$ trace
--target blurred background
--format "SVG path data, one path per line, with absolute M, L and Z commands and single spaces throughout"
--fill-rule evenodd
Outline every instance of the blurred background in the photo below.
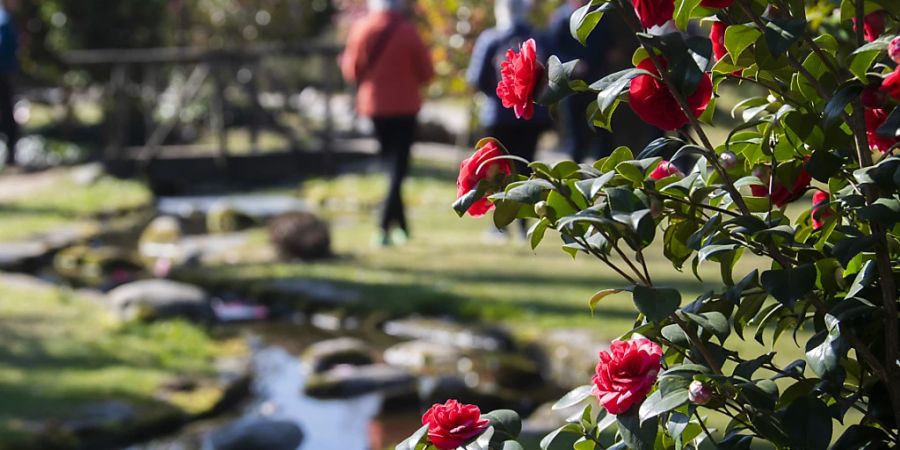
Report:
M 451 209 L 458 166 L 484 132 L 479 115 L 486 101 L 465 79 L 477 37 L 496 22 L 491 0 L 418 0 L 408 5 L 404 15 L 416 26 L 437 74 L 426 86 L 412 162 L 403 190 L 410 226 L 402 240 L 378 241 L 377 216 L 389 184 L 370 121 L 355 111 L 355 86 L 342 80 L 339 62 L 347 35 L 368 12 L 365 0 L 4 0 L 0 49 L 3 89 L 10 105 L 4 119 L 0 185 L 0 449 L 231 449 L 378 450 L 391 447 L 417 429 L 422 409 L 448 398 L 479 404 L 484 411 L 510 407 L 528 416 L 524 433 L 536 442 L 563 422 L 568 412 L 550 411 L 548 404 L 571 388 L 589 382 L 596 355 L 610 339 L 630 329 L 634 316 L 629 299 L 610 298 L 591 312 L 586 303 L 594 292 L 620 283 L 592 262 L 549 247 L 533 252 L 517 231 L 497 232 L 486 219 L 458 219 Z M 620 144 L 639 149 L 659 134 L 635 122 L 627 108 L 620 108 L 615 137 L 581 156 L 596 157 Z M 629 66 L 634 43 L 611 16 L 601 27 L 616 45 L 603 56 L 607 73 Z M 706 290 L 703 284 L 672 269 L 659 248 L 649 256 L 660 281 L 681 289 L 685 299 Z M 565 126 L 558 121 L 537 139 L 537 159 L 556 161 L 570 157 Z M 551 20 L 566 1 L 541 1 L 525 14 L 538 38 L 551 35 Z M 741 96 L 734 92 L 717 103 L 726 112 Z

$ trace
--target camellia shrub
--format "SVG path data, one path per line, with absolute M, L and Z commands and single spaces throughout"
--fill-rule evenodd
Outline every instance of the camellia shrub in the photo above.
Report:
M 521 217 L 534 220 L 529 233 L 532 248 L 542 243 L 548 228 L 559 232 L 565 252 L 594 258 L 621 277 L 621 284 L 603 288 L 589 300 L 592 307 L 609 295 L 631 295 L 637 322 L 599 356 L 595 375 L 558 402 L 556 408 L 583 407 L 563 426 L 543 439 L 540 448 L 547 449 L 562 435 L 575 434 L 574 449 L 876 449 L 900 447 L 900 346 L 897 279 L 900 254 L 900 158 L 894 155 L 900 143 L 900 45 L 898 0 L 592 0 L 571 17 L 571 33 L 583 43 L 605 13 L 621 13 L 641 45 L 630 68 L 593 82 L 570 78 L 576 63 L 551 57 L 545 65 L 535 60 L 534 42 L 527 42 L 504 63 L 498 95 L 525 120 L 535 102 L 551 106 L 574 92 L 590 92 L 598 97 L 585 114 L 596 127 L 608 128 L 616 109 L 625 103 L 643 120 L 669 133 L 641 149 L 617 148 L 595 164 L 526 162 L 509 155 L 502 143 L 487 137 L 461 166 L 456 212 L 476 216 L 493 211 L 493 222 L 500 228 Z M 398 449 L 519 449 L 520 418 L 510 410 L 482 414 L 475 406 L 451 402 L 433 407 L 423 418 L 423 427 Z M 677 270 L 689 269 L 699 279 L 701 265 L 718 265 L 721 283 L 697 298 L 687 299 L 676 289 L 657 283 L 647 264 L 648 253 L 658 248 Z M 737 123 L 723 139 L 714 140 L 705 132 L 725 119 L 715 115 L 716 94 L 723 84 L 741 84 L 745 92 L 760 92 L 741 101 L 731 112 Z M 797 342 L 796 360 L 788 363 L 769 350 L 778 339 Z M 529 165 L 528 177 L 515 169 L 519 163 Z M 710 35 L 691 33 L 698 22 Z

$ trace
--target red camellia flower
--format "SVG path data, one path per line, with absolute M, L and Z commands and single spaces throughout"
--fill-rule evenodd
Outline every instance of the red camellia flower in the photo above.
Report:
M 896 63 L 900 64 L 900 37 L 895 37 L 889 45 L 888 52 L 890 58 Z
M 829 201 L 829 194 L 823 191 L 816 191 L 813 196 L 812 200 L 813 208 L 812 206 L 811 217 L 814 231 L 820 229 L 828 218 L 834 214 L 834 212 L 827 204 Z
M 715 9 L 726 8 L 732 4 L 734 0 L 701 0 L 700 6 L 707 8 L 711 8 Z
M 785 186 L 776 178 L 774 180 L 774 186 L 772 187 L 770 201 L 779 208 L 795 200 L 801 196 L 809 185 L 811 181 L 811 177 L 805 169 L 806 168 L 802 168 L 790 189 Z M 769 196 L 769 190 L 767 187 L 758 185 L 751 185 L 751 191 L 754 196 L 761 197 Z M 765 177 L 759 177 L 765 182 Z
M 506 60 L 501 63 L 501 78 L 496 89 L 496 93 L 505 108 L 513 108 L 517 118 L 530 119 L 534 113 L 534 92 L 537 84 L 543 74 L 543 67 L 537 60 L 535 39 L 529 39 L 522 44 L 518 53 L 511 49 L 507 51 Z
M 644 28 L 650 28 L 654 26 L 661 25 L 672 19 L 674 13 L 675 5 L 674 0 L 632 0 L 638 16 Z
M 869 145 L 872 148 L 884 152 L 888 151 L 892 146 L 899 141 L 895 138 L 885 138 L 875 132 L 886 120 L 889 114 L 884 109 L 876 108 L 866 108 L 864 114 Z
M 643 74 L 632 79 L 629 91 L 629 103 L 633 111 L 644 121 L 667 131 L 675 130 L 687 124 L 689 120 L 663 82 L 654 76 Z M 687 97 L 687 101 L 695 117 L 700 116 L 706 108 L 712 96 L 712 80 L 709 74 L 704 74 L 694 92 Z M 647 58 L 640 62 L 637 67 L 654 74 L 659 74 L 651 60 Z
M 496 141 L 490 140 L 470 157 L 461 162 L 457 183 L 457 198 L 461 197 L 477 187 L 479 181 L 483 179 L 492 180 L 500 174 L 507 176 L 511 174 L 512 168 L 509 160 L 503 159 L 484 164 L 488 160 L 505 154 Z M 471 205 L 467 211 L 473 217 L 482 216 L 495 206 L 486 198 L 482 198 Z
M 431 443 L 440 450 L 451 450 L 456 449 L 483 433 L 489 426 L 489 421 L 481 417 L 480 409 L 476 405 L 462 404 L 452 399 L 443 404 L 435 404 L 422 416 L 422 425 L 428 425 L 428 437 Z
M 875 40 L 883 34 L 886 27 L 885 23 L 886 13 L 885 11 L 876 11 L 868 14 L 864 17 L 864 37 L 867 42 L 871 42 Z M 853 29 L 856 30 L 856 20 L 854 17 L 853 22 Z
M 860 96 L 861 104 L 867 108 L 880 108 L 883 106 L 886 99 L 886 94 L 882 91 L 880 82 L 868 85 L 864 88 Z
M 611 414 L 620 414 L 626 412 L 635 404 L 639 404 L 643 401 L 655 382 L 661 366 L 662 349 L 658 344 L 647 339 L 642 338 L 629 341 L 613 341 L 608 351 L 599 353 L 600 361 L 596 368 L 596 372 L 592 379 L 593 385 L 592 392 L 596 397 L 599 403 Z
M 662 160 L 657 167 L 650 173 L 650 178 L 654 180 L 660 180 L 667 177 L 671 175 L 682 175 L 681 171 L 673 164 L 668 161 Z
M 716 61 L 720 60 L 727 55 L 727 50 L 725 46 L 725 32 L 727 28 L 727 24 L 720 21 L 713 22 L 711 29 L 710 38 L 712 45 L 713 54 Z
M 900 101 L 900 69 L 895 69 L 891 74 L 884 78 L 881 85 L 881 91 L 895 100 Z

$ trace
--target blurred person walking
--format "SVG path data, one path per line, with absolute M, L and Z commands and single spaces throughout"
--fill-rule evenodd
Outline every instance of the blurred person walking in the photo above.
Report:
M 530 120 L 517 119 L 514 110 L 505 108 L 497 94 L 497 86 L 500 79 L 501 62 L 504 61 L 508 50 L 519 51 L 522 43 L 533 37 L 537 42 L 538 60 L 544 60 L 543 48 L 537 32 L 528 22 L 528 17 L 532 4 L 532 0 L 495 0 L 495 27 L 483 31 L 476 41 L 466 77 L 468 82 L 486 97 L 482 106 L 479 120 L 487 136 L 497 138 L 510 153 L 530 161 L 534 160 L 539 137 L 551 124 L 548 109 L 535 104 L 534 115 Z M 531 172 L 524 164 L 517 163 L 519 173 L 527 175 Z M 521 223 L 523 234 L 527 229 L 524 219 Z
M 588 37 L 586 46 L 577 41 L 570 33 L 570 18 L 575 11 L 589 2 L 589 0 L 568 0 L 551 15 L 548 33 L 548 52 L 556 55 L 564 62 L 579 59 L 573 77 L 591 83 L 602 78 L 609 73 L 610 62 L 615 52 L 615 44 L 612 33 L 608 33 L 606 22 L 599 24 Z M 578 163 L 587 157 L 598 159 L 610 153 L 610 135 L 608 131 L 590 126 L 586 117 L 586 111 L 591 102 L 596 101 L 596 95 L 581 93 L 570 96 L 562 101 L 559 109 L 561 150 Z
M 14 116 L 14 78 L 18 69 L 17 51 L 18 47 L 18 38 L 11 12 L 16 7 L 15 0 L 0 0 L 0 131 L 5 135 L 7 148 L 6 159 L 6 166 L 8 167 L 16 165 L 15 150 L 19 135 L 19 128 Z
M 406 241 L 410 235 L 402 197 L 402 183 L 408 171 L 411 147 L 415 139 L 417 116 L 422 104 L 420 89 L 432 79 L 434 71 L 430 54 L 413 23 L 404 14 L 405 0 L 369 0 L 367 15 L 352 26 L 341 62 L 342 73 L 346 80 L 357 85 L 357 111 L 372 120 L 382 157 L 389 162 L 390 185 L 383 207 L 377 244 L 385 246 Z

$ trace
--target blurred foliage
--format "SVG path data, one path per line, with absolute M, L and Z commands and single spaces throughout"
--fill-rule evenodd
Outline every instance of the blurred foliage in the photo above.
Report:
M 68 72 L 59 55 L 66 51 L 74 49 L 141 48 L 178 45 L 220 47 L 232 47 L 264 42 L 282 42 L 318 35 L 330 25 L 334 8 L 329 0 L 93 0 L 89 2 L 78 0 L 21 0 L 19 8 L 15 13 L 23 35 L 21 55 L 23 72 L 27 78 L 57 84 L 61 78 L 67 85 L 83 84 L 91 79 L 79 73 Z

